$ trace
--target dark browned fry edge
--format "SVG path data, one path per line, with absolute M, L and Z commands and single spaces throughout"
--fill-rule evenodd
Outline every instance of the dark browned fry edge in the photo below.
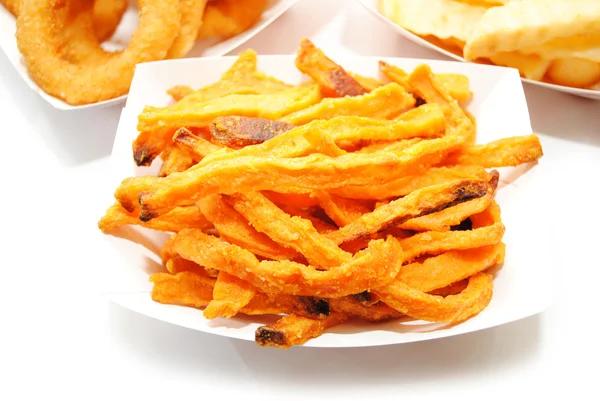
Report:
M 255 330 L 255 341 L 261 346 L 274 346 L 284 348 L 288 348 L 288 342 L 284 332 L 276 330 L 269 326 L 262 326 Z
M 489 182 L 493 194 L 495 192 L 498 186 L 499 182 L 500 175 L 498 171 L 494 169 L 489 172 L 490 177 Z
M 357 96 L 365 94 L 369 92 L 364 88 L 351 76 L 340 66 L 334 70 L 330 72 L 330 78 L 333 85 L 336 93 L 340 96 Z
M 325 299 L 319 299 L 314 297 L 304 296 L 298 296 L 297 299 L 299 312 L 307 317 L 322 318 L 330 315 L 330 307 L 329 302 Z
M 158 156 L 158 152 L 152 146 L 144 146 L 137 148 L 134 152 L 134 160 L 137 166 L 147 166 L 151 165 L 152 161 Z
M 182 144 L 193 148 L 194 142 L 195 144 L 194 139 L 195 135 L 188 129 L 184 127 L 180 127 L 182 128 L 177 129 L 175 133 L 172 138 L 174 142 Z
M 140 221 L 145 222 L 147 222 L 157 217 L 158 217 L 158 215 L 149 211 L 145 210 L 141 210 L 138 217 Z
M 260 118 L 237 116 L 216 117 L 210 125 L 210 129 L 211 135 L 216 142 L 231 147 L 242 147 L 262 143 L 295 127 L 294 125 L 285 122 Z
M 379 297 L 378 297 L 374 294 L 368 291 L 364 291 L 364 292 L 357 294 L 352 295 L 354 299 L 355 299 L 363 305 L 368 307 L 378 302 L 379 301 Z

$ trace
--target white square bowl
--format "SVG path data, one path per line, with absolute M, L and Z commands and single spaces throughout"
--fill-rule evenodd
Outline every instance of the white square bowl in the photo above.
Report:
M 501 169 L 501 182 L 497 196 L 506 230 L 504 238 L 507 248 L 504 266 L 495 278 L 493 299 L 485 311 L 458 326 L 423 322 L 349 323 L 333 328 L 320 337 L 307 342 L 304 346 L 319 347 L 359 347 L 413 342 L 451 336 L 498 326 L 542 312 L 550 305 L 552 296 L 552 272 L 546 219 L 537 206 L 544 201 L 544 194 L 530 184 L 538 174 L 544 174 L 544 158 L 520 178 L 523 168 Z M 121 236 L 105 235 L 98 232 L 94 265 L 104 273 L 106 295 L 113 301 L 129 309 L 160 320 L 192 329 L 229 337 L 253 341 L 256 328 L 273 319 L 257 317 L 208 320 L 203 317 L 202 311 L 191 308 L 160 304 L 151 300 L 150 273 L 163 270 L 158 252 L 167 235 L 138 227 L 127 227 L 127 238 L 136 235 L 136 243 Z M 346 57 L 335 60 L 350 71 L 367 76 L 379 76 L 377 64 L 380 59 L 410 71 L 418 64 L 426 63 L 436 72 L 462 73 L 468 76 L 474 96 L 467 108 L 477 119 L 478 141 L 482 143 L 509 136 L 526 135 L 532 133 L 527 106 L 518 72 L 514 69 L 458 62 L 394 58 L 362 57 Z M 164 106 L 171 102 L 165 90 L 175 85 L 185 84 L 195 88 L 215 82 L 234 61 L 235 57 L 162 61 L 140 65 L 137 69 L 126 105 L 122 113 L 111 158 L 110 180 L 107 184 L 104 208 L 112 204 L 114 188 L 126 177 L 156 173 L 157 163 L 149 167 L 135 167 L 130 143 L 137 137 L 137 117 L 145 105 Z M 259 68 L 269 74 L 290 83 L 300 83 L 305 79 L 294 65 L 294 56 L 259 56 Z M 97 210 L 97 221 L 105 210 Z

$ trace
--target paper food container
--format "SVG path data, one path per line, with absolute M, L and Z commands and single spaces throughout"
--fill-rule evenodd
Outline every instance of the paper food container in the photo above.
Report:
M 379 12 L 378 6 L 379 0 L 356 0 L 379 19 L 383 21 L 390 27 L 405 38 L 418 45 L 430 49 L 446 56 L 452 59 L 463 62 L 467 62 L 464 58 L 432 43 L 413 33 L 397 24 Z M 537 81 L 521 77 L 521 81 L 534 85 L 587 98 L 600 100 L 600 90 L 582 89 Z
M 536 175 L 544 169 L 544 158 L 521 176 L 519 168 L 501 169 L 501 180 L 497 196 L 506 230 L 504 240 L 507 247 L 505 263 L 495 278 L 493 300 L 482 313 L 459 325 L 438 324 L 419 321 L 394 321 L 378 324 L 353 322 L 335 327 L 305 345 L 311 347 L 357 347 L 414 342 L 457 335 L 498 326 L 542 312 L 550 305 L 552 290 L 552 270 L 544 216 L 531 213 L 544 199 L 539 189 L 534 186 Z M 105 235 L 98 230 L 94 263 L 105 278 L 105 294 L 117 304 L 155 319 L 196 330 L 223 336 L 253 341 L 256 328 L 261 324 L 274 321 L 274 317 L 238 317 L 210 321 L 204 318 L 201 310 L 157 303 L 151 300 L 149 274 L 163 270 L 159 255 L 160 247 L 169 235 L 137 227 L 126 227 L 115 235 Z M 478 142 L 482 143 L 508 136 L 525 135 L 532 133 L 526 101 L 518 73 L 515 69 L 466 63 L 396 58 L 346 57 L 335 60 L 348 70 L 367 76 L 377 77 L 380 58 L 409 71 L 419 64 L 426 63 L 436 72 L 467 74 L 474 96 L 467 108 L 477 119 Z M 113 194 L 120 181 L 129 176 L 156 174 L 159 160 L 149 167 L 138 168 L 134 165 L 131 145 L 137 134 L 137 116 L 146 105 L 165 106 L 172 102 L 165 91 L 172 86 L 185 84 L 196 88 L 215 82 L 234 61 L 236 57 L 222 57 L 153 62 L 141 65 L 137 69 L 126 105 L 122 113 L 110 162 L 110 179 L 104 192 L 103 207 L 97 211 L 97 222 L 114 200 Z M 259 69 L 291 84 L 303 82 L 304 78 L 294 65 L 294 56 L 259 56 Z
M 6 55 L 8 59 L 28 86 L 54 107 L 61 110 L 79 110 L 91 108 L 102 107 L 123 103 L 128 95 L 90 104 L 74 106 L 44 92 L 29 76 L 21 55 L 18 49 L 15 37 L 16 25 L 16 19 L 4 7 L 0 6 L 0 48 Z M 269 5 L 255 26 L 239 35 L 226 40 L 209 39 L 197 41 L 194 47 L 186 58 L 221 56 L 230 52 L 249 40 L 267 27 L 299 0 L 271 0 Z M 104 44 L 105 48 L 111 50 L 123 48 L 137 26 L 138 12 L 132 5 L 123 17 L 118 29 L 113 38 Z

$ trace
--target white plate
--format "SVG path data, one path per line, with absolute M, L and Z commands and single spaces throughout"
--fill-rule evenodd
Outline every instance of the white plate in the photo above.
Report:
M 544 159 L 518 180 L 515 168 L 501 171 L 501 184 L 497 197 L 507 229 L 505 236 L 507 251 L 505 263 L 495 280 L 494 296 L 489 306 L 477 316 L 464 323 L 453 327 L 423 322 L 401 323 L 396 321 L 383 324 L 348 324 L 337 327 L 320 337 L 308 342 L 305 346 L 324 347 L 358 347 L 412 342 L 456 335 L 497 326 L 542 312 L 550 305 L 552 291 L 551 262 L 544 216 L 530 212 L 544 201 L 544 193 L 534 186 L 535 177 L 544 170 Z M 206 320 L 201 311 L 184 307 L 164 305 L 151 301 L 150 293 L 149 272 L 162 270 L 158 249 L 167 236 L 146 229 L 127 227 L 128 233 L 138 235 L 137 243 L 119 237 L 98 233 L 95 269 L 100 269 L 106 279 L 106 293 L 111 300 L 129 309 L 160 320 L 196 330 L 239 339 L 254 340 L 254 332 L 259 323 L 272 320 L 253 321 L 249 318 Z M 137 116 L 145 105 L 162 106 L 170 104 L 165 90 L 173 85 L 184 84 L 196 87 L 214 82 L 235 61 L 234 57 L 162 61 L 140 65 L 135 74 L 126 106 L 122 113 L 111 157 L 111 178 L 105 190 L 106 197 L 102 210 L 97 210 L 96 222 L 114 200 L 112 196 L 117 185 L 125 178 L 136 175 L 155 174 L 158 163 L 146 168 L 134 167 L 131 144 L 137 134 Z M 457 62 L 391 58 L 380 58 L 408 70 L 421 63 L 428 63 L 434 72 L 451 72 L 467 74 L 475 96 L 467 108 L 477 118 L 478 142 L 486 142 L 510 135 L 526 135 L 532 132 L 525 96 L 516 70 L 499 67 Z M 303 78 L 294 65 L 294 56 L 259 56 L 259 67 L 265 72 L 290 83 L 299 83 Z M 378 76 L 377 57 L 347 57 L 336 60 L 348 70 L 369 76 Z
M 381 20 L 385 22 L 401 35 L 412 42 L 440 53 L 457 61 L 467 62 L 464 58 L 431 43 L 426 40 L 402 27 L 386 17 L 378 11 L 378 4 L 379 0 L 356 0 L 363 6 Z M 600 90 L 593 90 L 573 88 L 544 82 L 537 81 L 525 78 L 521 78 L 523 82 L 563 92 L 582 97 L 593 99 L 600 100 Z
M 80 110 L 95 107 L 102 107 L 121 103 L 126 99 L 126 95 L 112 99 L 90 104 L 74 106 L 44 92 L 35 82 L 30 79 L 15 40 L 15 19 L 5 8 L 0 5 L 0 47 L 6 55 L 8 59 L 24 80 L 28 86 L 54 107 L 61 110 Z M 219 56 L 224 55 L 242 45 L 268 26 L 299 0 L 272 0 L 259 21 L 255 26 L 241 34 L 224 41 L 208 40 L 198 41 L 186 58 L 206 56 Z M 132 7 L 126 12 L 120 25 L 113 38 L 104 45 L 107 49 L 122 48 L 137 25 L 137 11 Z

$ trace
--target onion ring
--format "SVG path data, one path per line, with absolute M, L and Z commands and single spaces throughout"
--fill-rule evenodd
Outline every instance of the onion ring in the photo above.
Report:
M 114 55 L 101 64 L 89 62 L 75 64 L 61 57 L 57 39 L 61 32 L 56 23 L 55 7 L 60 0 L 45 1 L 41 0 L 31 0 L 21 4 L 20 15 L 17 21 L 16 39 L 19 50 L 23 55 L 30 77 L 47 93 L 73 105 L 88 104 L 121 96 L 128 92 L 135 68 L 138 63 L 164 59 L 178 32 L 178 25 L 180 21 L 180 14 L 177 0 L 166 0 L 153 2 L 141 1 L 139 25 L 134 33 L 127 49 Z

